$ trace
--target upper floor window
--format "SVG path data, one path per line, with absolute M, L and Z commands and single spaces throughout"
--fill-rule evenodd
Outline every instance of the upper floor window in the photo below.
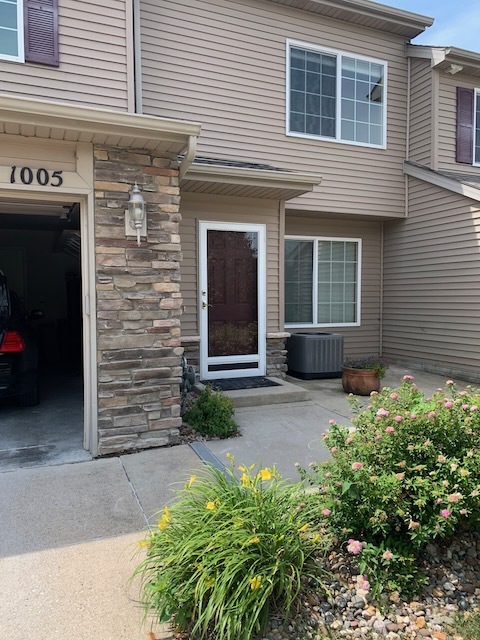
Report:
M 287 134 L 297 136 L 319 138 L 354 144 L 384 148 L 386 144 L 386 81 L 387 63 L 381 61 L 321 48 L 292 41 L 287 41 Z
M 13 61 L 23 62 L 24 58 L 23 37 L 23 4 L 22 0 L 0 0 L 0 58 Z
M 54 66 L 58 66 L 58 0 L 0 0 L 0 60 L 5 60 L 17 62 L 29 62 Z
M 286 237 L 285 243 L 285 326 L 354 326 L 360 323 L 360 293 L 361 239 Z

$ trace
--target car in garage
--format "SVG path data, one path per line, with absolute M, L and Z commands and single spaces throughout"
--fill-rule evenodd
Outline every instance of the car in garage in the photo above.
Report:
M 39 364 L 38 349 L 34 321 L 43 315 L 41 311 L 35 311 L 29 315 L 17 294 L 9 288 L 6 277 L 0 272 L 0 398 L 15 397 L 22 406 L 33 406 L 39 403 L 38 381 L 39 377 Z

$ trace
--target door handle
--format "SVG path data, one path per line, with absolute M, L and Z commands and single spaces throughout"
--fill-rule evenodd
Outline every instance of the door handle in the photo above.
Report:
M 202 309 L 206 309 L 208 307 L 212 307 L 212 305 L 211 304 L 207 304 L 207 303 L 203 301 L 202 304 Z

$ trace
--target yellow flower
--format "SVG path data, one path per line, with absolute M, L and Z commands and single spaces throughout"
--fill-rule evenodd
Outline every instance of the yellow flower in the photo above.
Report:
M 244 473 L 248 472 L 247 471 L 247 469 L 244 465 L 240 465 L 239 467 L 238 465 L 238 470 Z
M 268 468 L 264 468 L 259 471 L 259 474 L 263 482 L 271 479 L 273 476 L 272 471 Z
M 165 529 L 170 522 L 171 520 L 171 515 L 170 511 L 168 507 L 165 507 L 162 515 L 159 519 L 157 525 L 158 523 L 158 528 L 162 530 Z
M 251 484 L 251 480 L 249 476 L 244 473 L 240 478 L 240 481 L 244 487 L 249 487 Z
M 150 540 L 141 540 L 138 542 L 138 546 L 141 547 L 148 547 L 150 544 Z
M 208 501 L 205 506 L 206 509 L 209 510 L 214 510 L 215 508 L 215 502 L 211 501 Z
M 307 523 L 303 525 L 299 530 L 300 532 L 304 532 L 305 531 L 309 528 L 310 525 Z
M 191 475 L 189 480 L 186 487 L 191 488 L 196 479 L 196 477 L 195 475 Z
M 233 454 L 229 453 L 226 454 L 227 459 L 233 463 L 234 462 L 234 458 Z
M 320 534 L 316 534 L 313 538 L 314 539 L 312 539 L 314 543 L 319 541 L 321 538 Z
M 212 577 L 211 577 L 206 580 L 206 586 L 209 587 L 213 586 L 214 582 L 215 584 L 215 579 Z
M 253 536 L 247 543 L 248 545 L 255 544 L 260 542 L 260 538 L 257 536 Z
M 466 477 L 470 475 L 470 471 L 467 469 L 460 469 L 459 474 L 462 477 Z
M 250 579 L 250 586 L 252 590 L 255 590 L 259 588 L 261 584 L 261 576 L 256 576 Z

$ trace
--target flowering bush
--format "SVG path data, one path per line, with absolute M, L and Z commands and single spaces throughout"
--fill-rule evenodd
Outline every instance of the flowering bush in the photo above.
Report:
M 270 609 L 275 607 L 287 618 L 292 604 L 299 591 L 301 574 L 307 571 L 306 562 L 312 552 L 322 547 L 322 539 L 310 524 L 309 510 L 301 500 L 301 487 L 283 481 L 275 469 L 238 466 L 241 475 L 238 482 L 232 456 L 231 467 L 224 472 L 211 467 L 197 477 L 193 476 L 180 493 L 180 499 L 170 508 L 165 508 L 150 536 L 142 544 L 147 548 L 147 556 L 136 571 L 144 578 L 143 603 L 162 621 L 172 619 L 179 629 L 190 633 L 190 637 L 203 638 L 210 633 L 219 640 L 249 640 L 266 626 Z
M 354 419 L 355 431 L 333 423 L 324 439 L 333 457 L 329 462 L 314 466 L 308 476 L 311 482 L 319 485 L 318 519 L 328 520 L 330 526 L 347 544 L 347 550 L 359 556 L 361 568 L 379 585 L 379 580 L 386 581 L 391 588 L 407 590 L 415 585 L 414 557 L 425 543 L 433 539 L 449 536 L 464 528 L 477 528 L 480 524 L 480 409 L 480 394 L 475 390 L 458 391 L 454 383 L 448 380 L 446 387 L 427 399 L 415 385 L 412 376 L 405 376 L 399 389 L 384 388 L 380 393 L 372 394 L 369 405 L 364 411 L 358 408 Z

